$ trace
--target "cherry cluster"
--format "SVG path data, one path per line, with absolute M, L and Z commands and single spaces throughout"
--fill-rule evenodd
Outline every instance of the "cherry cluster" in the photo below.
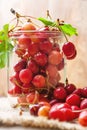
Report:
M 13 68 L 14 69 L 14 73 L 10 78 L 11 83 L 12 82 L 13 86 L 14 87 L 8 90 L 8 94 L 12 96 L 17 96 L 18 98 L 17 100 L 19 105 L 23 107 L 29 106 L 30 104 L 29 110 L 32 115 L 37 116 L 47 116 L 48 118 L 57 119 L 61 121 L 70 121 L 79 117 L 79 115 L 81 111 L 79 110 L 86 108 L 87 106 L 87 88 L 81 89 L 77 89 L 75 85 L 73 84 L 69 84 L 66 80 L 66 84 L 60 82 L 61 78 L 60 71 L 64 69 L 65 64 L 64 62 L 64 58 L 65 56 L 67 60 L 71 60 L 75 58 L 77 53 L 74 44 L 71 42 L 67 42 L 63 44 L 61 49 L 59 42 L 59 38 L 61 37 L 61 33 L 59 30 L 51 29 L 48 26 L 40 28 L 37 29 L 32 23 L 28 22 L 21 27 L 19 31 L 13 34 L 16 38 L 15 42 L 16 42 L 15 52 L 19 59 L 18 63 L 15 64 Z M 82 122 L 80 119 L 79 122 L 81 121 Z

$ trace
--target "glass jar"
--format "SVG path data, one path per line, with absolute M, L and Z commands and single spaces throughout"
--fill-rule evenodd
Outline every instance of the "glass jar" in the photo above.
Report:
M 56 87 L 61 83 L 64 83 L 65 81 L 64 61 L 64 57 L 62 51 L 62 43 L 63 37 L 60 31 L 36 31 L 34 30 L 30 31 L 16 31 L 10 35 L 14 46 L 13 52 L 9 53 L 9 68 L 8 75 L 8 96 L 12 106 L 13 105 L 19 104 L 23 106 L 24 105 L 28 105 L 33 103 L 37 103 L 40 100 L 45 100 L 47 101 L 52 99 L 53 97 L 53 92 Z

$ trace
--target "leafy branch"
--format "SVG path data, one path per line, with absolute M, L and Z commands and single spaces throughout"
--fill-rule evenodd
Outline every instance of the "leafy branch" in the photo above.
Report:
M 77 30 L 76 28 L 69 24 L 67 24 L 63 22 L 61 23 L 61 21 L 58 20 L 58 21 L 55 22 L 51 20 L 42 17 L 40 17 L 37 19 L 42 22 L 45 26 L 51 26 L 51 27 L 55 27 L 62 31 L 65 35 L 68 35 L 68 36 L 78 35 Z M 58 23 L 58 22 L 60 22 Z

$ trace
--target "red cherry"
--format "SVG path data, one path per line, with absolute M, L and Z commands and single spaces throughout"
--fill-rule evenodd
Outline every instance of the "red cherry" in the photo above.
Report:
M 32 72 L 30 69 L 22 69 L 19 73 L 19 77 L 21 81 L 22 82 L 26 84 L 30 83 L 31 79 L 32 81 L 32 75 L 33 77 Z
M 63 87 L 59 87 L 55 89 L 54 92 L 54 96 L 56 99 L 60 99 L 65 100 L 65 99 L 67 95 L 66 91 Z
M 74 44 L 70 42 L 68 42 L 64 44 L 62 48 L 63 51 L 66 57 L 70 57 L 74 54 L 75 54 L 76 49 L 75 48 Z
M 66 103 L 68 103 L 70 105 L 74 105 L 79 106 L 81 101 L 80 97 L 78 95 L 74 94 L 70 94 L 66 99 Z
M 35 76 L 34 77 L 32 81 L 32 84 L 36 87 L 40 88 L 45 87 L 46 84 L 45 77 L 39 74 Z
M 29 93 L 26 97 L 26 99 L 29 104 L 33 104 L 38 103 L 39 99 L 39 93 L 37 92 L 33 92 Z
M 32 44 L 29 44 L 28 49 L 29 54 L 32 56 L 34 56 L 39 50 L 39 44 L 34 42 L 30 43 Z
M 47 57 L 44 53 L 38 52 L 35 56 L 34 54 L 34 59 L 38 65 L 43 66 L 45 66 L 47 62 Z
M 61 110 L 63 113 L 65 117 L 65 121 L 72 121 L 74 118 L 74 114 L 71 109 L 67 108 L 62 108 Z
M 66 103 L 56 103 L 56 104 L 52 106 L 49 112 L 49 117 L 55 119 L 59 119 L 61 121 L 69 121 L 73 119 L 73 114 L 71 110 L 70 105 L 69 105 Z
M 40 107 L 40 105 L 38 104 L 31 104 L 33 105 L 29 106 L 29 111 L 31 115 L 37 116 L 38 115 L 38 111 Z
M 31 84 L 23 84 L 21 89 L 22 91 L 22 93 L 26 94 L 30 94 L 28 93 L 32 90 L 34 86 Z
M 58 103 L 58 100 L 56 99 L 54 99 L 50 101 L 50 105 L 52 106 L 57 103 Z M 61 104 L 61 103 L 60 102 L 60 104 Z
M 19 73 L 18 72 L 16 73 L 12 76 L 10 77 L 10 81 L 15 85 L 22 85 L 22 81 L 21 83 L 19 76 Z
M 74 90 L 73 93 L 76 94 L 81 97 L 83 93 L 81 88 L 78 88 Z
M 26 51 L 23 47 L 22 49 L 18 43 L 15 48 L 15 53 L 19 56 L 17 57 L 22 57 L 26 52 Z
M 61 62 L 63 57 L 62 53 L 58 52 L 60 51 L 52 50 L 54 51 L 51 51 L 48 57 L 48 62 L 53 65 L 57 65 Z
M 39 69 L 39 67 L 35 61 L 31 59 L 31 60 L 28 61 L 28 63 L 27 68 L 31 70 L 34 74 L 38 73 Z
M 61 71 L 64 67 L 65 63 L 64 62 L 64 57 L 62 60 L 57 66 L 58 71 Z
M 87 98 L 87 87 L 84 87 L 82 90 L 82 96 L 86 98 Z
M 76 49 L 74 53 L 74 54 L 70 56 L 65 57 L 69 60 L 71 60 L 75 58 L 77 54 Z
M 42 53 L 43 52 L 47 54 L 49 54 L 51 52 L 52 48 L 52 43 L 49 41 L 43 41 L 45 42 L 40 42 L 39 46 Z
M 87 126 L 87 110 L 83 111 L 82 111 L 79 116 L 78 120 L 79 124 L 83 126 Z
M 30 43 L 31 43 L 31 39 L 27 36 L 29 35 L 23 34 L 18 38 L 18 43 L 20 47 L 20 48 L 27 49 Z
M 13 95 L 21 94 L 22 92 L 20 87 L 16 85 L 15 84 L 14 88 L 12 88 L 8 90 L 8 94 Z
M 15 72 L 19 72 L 23 69 L 26 68 L 27 63 L 26 62 L 26 61 L 22 59 L 17 63 L 15 64 L 14 69 Z
M 64 115 L 63 111 L 60 111 L 62 110 L 58 108 L 59 104 L 56 104 L 52 106 L 49 112 L 49 118 L 53 119 L 57 119 L 61 121 L 65 121 L 66 120 L 65 113 Z
M 82 100 L 80 104 L 80 108 L 82 109 L 87 108 L 87 98 L 86 98 Z
M 73 119 L 78 118 L 80 113 L 79 110 L 82 110 L 77 106 L 74 105 L 72 106 L 71 107 L 73 114 Z
M 68 94 L 71 94 L 75 89 L 76 91 L 76 86 L 73 84 L 69 84 L 65 86 L 65 88 Z

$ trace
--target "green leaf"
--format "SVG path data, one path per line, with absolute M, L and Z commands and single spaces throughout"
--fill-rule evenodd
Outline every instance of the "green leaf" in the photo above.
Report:
M 40 17 L 37 19 L 47 26 L 52 26 L 52 27 L 56 26 L 56 23 L 50 20 Z
M 0 68 L 4 68 L 6 64 L 7 59 L 7 55 L 6 52 L 2 52 L 4 53 L 0 53 Z
M 63 24 L 65 25 L 60 25 L 60 29 L 66 34 L 70 36 L 74 35 L 78 35 L 77 30 L 76 28 L 72 27 L 72 25 L 68 24 Z
M 7 33 L 8 35 L 9 25 L 10 24 L 5 24 L 3 27 L 4 33 Z
M 7 56 L 8 52 L 12 51 L 13 47 L 13 46 L 9 37 L 8 38 L 9 24 L 5 24 L 3 27 L 3 28 L 0 32 L 0 41 L 1 39 L 0 48 L 0 68 L 4 68 L 8 60 L 7 58 L 9 58 Z
M 0 52 L 5 51 L 5 46 L 3 41 L 0 45 Z

